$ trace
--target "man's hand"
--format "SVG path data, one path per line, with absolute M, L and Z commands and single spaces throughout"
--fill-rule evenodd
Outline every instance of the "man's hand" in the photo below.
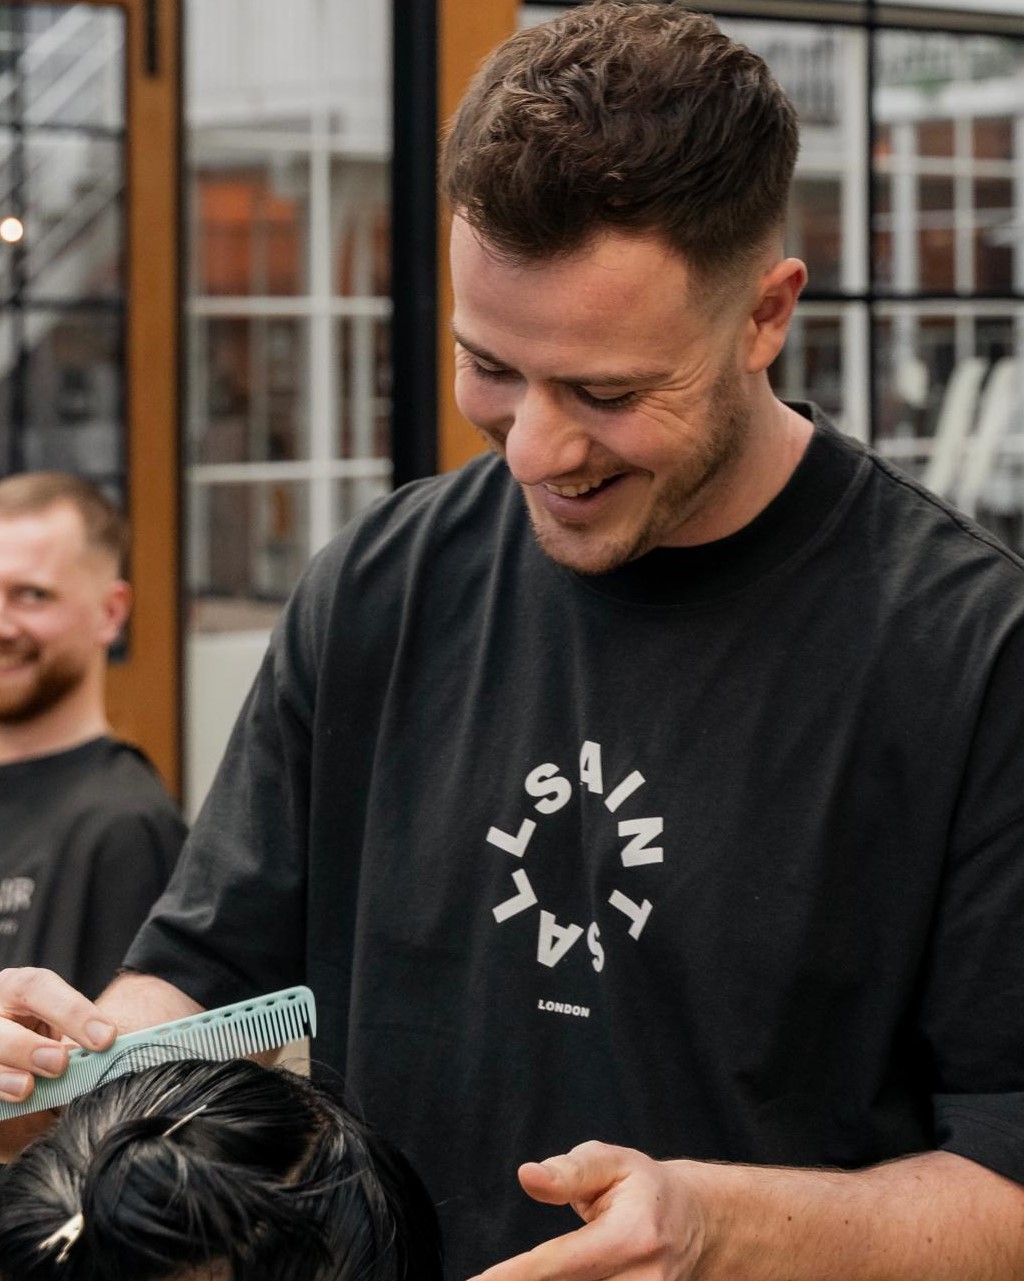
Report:
M 131 1031 L 197 1013 L 203 1008 L 174 985 L 153 976 L 130 973 L 120 975 L 94 1004 L 53 972 L 34 968 L 0 970 L 0 1098 L 18 1102 L 30 1096 L 36 1076 L 57 1077 L 66 1069 L 69 1045 L 75 1044 L 94 1051 L 108 1048 L 119 1031 Z M 20 1151 L 27 1141 L 52 1123 L 53 1112 L 39 1112 L 0 1123 L 0 1161 L 7 1160 Z
M 53 972 L 35 968 L 16 968 L 0 971 L 0 1097 L 6 1101 L 22 1101 L 32 1092 L 35 1076 L 58 1077 L 67 1066 L 67 1040 L 94 1051 L 108 1048 L 116 1034 L 116 1026 L 101 1010 Z
M 0 1099 L 18 1102 L 28 1097 L 34 1087 L 36 1076 L 58 1077 L 67 1067 L 68 1046 L 64 1039 L 95 1050 L 107 1048 L 117 1033 L 114 1024 L 94 1005 L 53 972 L 35 968 L 14 968 L 0 971 Z M 0 1128 L 0 1162 L 16 1155 L 30 1140 L 49 1128 L 55 1114 L 50 1110 L 8 1120 Z
M 1024 1187 L 968 1159 L 943 1151 L 926 1152 L 857 1171 L 750 1166 L 684 1160 L 657 1162 L 628 1149 L 587 1142 L 568 1154 L 519 1168 L 522 1186 L 536 1201 L 572 1205 L 586 1226 L 487 1270 L 476 1281 L 777 1281 L 781 1276 L 791 1281 L 1020 1281 L 1024 1274 Z
M 565 1154 L 519 1167 L 519 1179 L 526 1193 L 539 1202 L 571 1205 L 585 1222 L 585 1226 L 487 1270 L 476 1281 L 597 1281 L 601 1278 L 619 1277 L 637 1281 L 685 1281 L 694 1276 L 708 1227 L 696 1192 L 699 1182 L 686 1177 L 687 1162 L 658 1162 L 630 1149 L 590 1141 Z

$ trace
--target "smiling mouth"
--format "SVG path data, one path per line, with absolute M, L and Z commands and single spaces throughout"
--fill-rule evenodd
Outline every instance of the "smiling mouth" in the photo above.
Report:
M 621 477 L 617 475 L 590 482 L 583 482 L 573 485 L 558 485 L 553 483 L 545 482 L 543 486 L 547 492 L 562 498 L 583 498 L 606 488 Z
M 17 669 L 26 665 L 31 661 L 33 655 L 20 651 L 10 651 L 6 652 L 0 652 L 0 672 Z

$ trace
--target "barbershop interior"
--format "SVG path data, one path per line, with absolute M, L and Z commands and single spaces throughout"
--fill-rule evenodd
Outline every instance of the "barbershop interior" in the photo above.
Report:
M 134 613 L 108 673 L 112 724 L 147 752 L 190 817 L 199 809 L 276 617 L 306 563 L 350 518 L 398 484 L 459 465 L 482 447 L 453 404 L 444 213 L 436 198 L 435 136 L 483 54 L 517 27 L 550 19 L 558 6 L 505 0 L 120 0 L 74 3 L 0 2 L 0 474 L 51 467 L 87 475 L 126 506 L 134 528 Z M 816 401 L 839 425 L 990 529 L 1014 550 L 1024 551 L 1024 9 L 1022 0 L 880 4 L 870 0 L 741 0 L 709 6 L 723 30 L 764 56 L 797 108 L 802 138 L 788 222 L 788 251 L 806 261 L 810 277 L 771 382 L 784 398 Z

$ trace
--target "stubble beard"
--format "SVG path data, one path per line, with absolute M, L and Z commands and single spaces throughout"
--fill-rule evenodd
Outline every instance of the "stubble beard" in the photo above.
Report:
M 609 573 L 661 546 L 713 499 L 743 453 L 751 428 L 751 414 L 738 398 L 734 379 L 723 371 L 716 379 L 710 400 L 713 407 L 708 422 L 708 431 L 697 449 L 669 475 L 641 527 L 628 537 L 592 535 L 593 548 L 580 545 L 587 533 L 571 532 L 537 517 L 530 503 L 526 501 L 534 535 L 542 551 L 554 561 L 578 573 L 593 576 Z
M 47 713 L 80 687 L 86 676 L 85 667 L 71 656 L 64 655 L 39 664 L 28 686 L 5 695 L 0 687 L 0 725 L 16 726 L 24 724 Z M 30 656 L 30 662 L 38 661 Z

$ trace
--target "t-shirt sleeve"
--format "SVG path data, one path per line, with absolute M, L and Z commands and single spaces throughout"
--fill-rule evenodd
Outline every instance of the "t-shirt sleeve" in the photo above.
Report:
M 124 967 L 164 978 L 208 1008 L 304 981 L 311 748 L 318 624 L 332 576 L 330 556 L 321 555 L 312 564 L 274 630 L 267 653 L 236 722 L 211 790 L 193 827 L 169 886 L 127 953 Z
M 933 1107 L 937 1146 L 968 1157 L 1024 1184 L 1024 636 L 1016 634 L 1002 647 L 981 703 L 951 837 L 941 899 L 936 912 L 923 992 L 921 1025 L 934 1065 Z
M 93 861 L 85 906 L 85 924 L 79 936 L 78 955 L 74 964 L 74 983 L 90 998 L 99 994 L 116 973 L 132 939 L 167 884 L 185 836 L 185 824 L 169 805 L 164 812 L 144 813 L 131 812 L 114 816 Z

